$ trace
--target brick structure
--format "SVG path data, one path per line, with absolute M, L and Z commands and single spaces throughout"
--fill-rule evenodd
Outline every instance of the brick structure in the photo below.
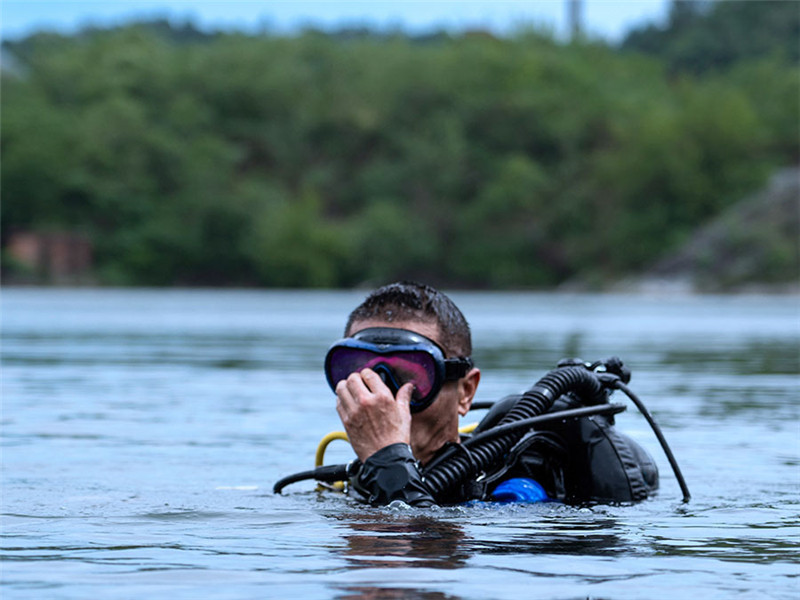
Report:
M 24 231 L 11 233 L 5 251 L 12 260 L 46 282 L 55 283 L 79 283 L 87 280 L 93 265 L 93 251 L 91 242 L 87 237 L 69 232 L 49 232 L 45 233 Z

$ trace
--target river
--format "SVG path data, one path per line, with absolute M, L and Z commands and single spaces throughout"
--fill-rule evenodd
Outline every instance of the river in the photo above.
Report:
M 282 476 L 312 467 L 317 444 L 324 433 L 341 428 L 320 364 L 328 345 L 340 336 L 345 318 L 364 292 L 65 289 L 6 288 L 2 293 L 2 593 L 3 599 L 164 598 L 444 599 L 597 598 L 796 598 L 800 596 L 800 302 L 796 295 L 674 296 L 453 292 L 472 326 L 476 361 L 484 373 L 476 400 L 491 400 L 529 387 L 565 356 L 593 360 L 619 355 L 634 373 L 630 386 L 658 419 L 694 496 L 687 505 L 653 433 L 633 405 L 616 417 L 619 428 L 640 442 L 657 459 L 662 488 L 655 498 L 634 506 L 484 505 L 428 509 L 371 509 L 303 481 L 274 496 L 271 485 Z M 333 443 L 326 462 L 346 462 L 353 456 L 344 442 Z

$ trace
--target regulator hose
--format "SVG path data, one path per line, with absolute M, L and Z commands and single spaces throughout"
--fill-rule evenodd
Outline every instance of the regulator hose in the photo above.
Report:
M 349 475 L 348 470 L 349 464 L 342 464 L 340 465 L 333 465 L 317 467 L 313 470 L 297 473 L 283 478 L 274 484 L 273 492 L 279 495 L 285 486 L 298 482 L 311 479 L 315 479 L 318 481 L 331 483 L 347 479 Z
M 623 391 L 634 403 L 640 412 L 650 425 L 660 444 L 666 456 L 675 475 L 683 495 L 683 502 L 688 503 L 691 499 L 691 495 L 679 466 L 660 428 L 644 404 L 627 386 L 624 382 L 618 380 L 613 382 L 613 385 Z
M 445 500 L 449 492 L 459 489 L 467 482 L 501 462 L 504 456 L 524 434 L 523 429 L 513 430 L 492 438 L 465 451 L 456 444 L 431 463 L 423 472 L 429 490 L 438 503 Z M 570 365 L 554 369 L 541 378 L 535 385 L 525 392 L 498 424 L 502 426 L 541 415 L 549 410 L 557 398 L 568 392 L 572 392 L 579 396 L 584 404 L 591 405 L 601 404 L 607 402 L 608 392 L 595 374 L 584 366 L 574 366 Z

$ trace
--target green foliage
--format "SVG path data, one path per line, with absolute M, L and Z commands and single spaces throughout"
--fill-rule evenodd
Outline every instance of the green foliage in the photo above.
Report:
M 263 207 L 255 216 L 250 238 L 246 240 L 247 253 L 255 265 L 260 283 L 283 287 L 314 286 L 332 286 L 337 284 L 338 270 L 348 255 L 347 248 L 348 240 L 339 229 L 324 221 L 320 212 L 320 202 L 313 193 L 308 193 L 292 202 L 279 198 Z
M 643 52 L 663 59 L 671 70 L 698 73 L 726 69 L 743 61 L 771 57 L 796 65 L 800 62 L 800 6 L 793 0 L 724 0 L 712 2 L 708 0 L 677 0 L 672 2 L 668 24 L 663 28 L 649 25 L 629 33 L 622 45 L 623 49 Z
M 477 34 L 419 39 L 354 31 L 331 35 L 310 31 L 293 38 L 223 34 L 205 36 L 189 28 L 172 30 L 156 22 L 68 37 L 40 34 L 3 47 L 15 57 L 15 68 L 2 74 L 2 244 L 13 230 L 59 228 L 82 231 L 94 240 L 98 279 L 107 283 L 165 285 L 347 286 L 399 278 L 420 278 L 440 284 L 482 287 L 546 287 L 574 278 L 598 280 L 639 269 L 682 241 L 690 231 L 763 182 L 770 168 L 798 159 L 798 80 L 793 65 L 778 55 L 746 61 L 737 55 L 731 69 L 701 77 L 673 74 L 661 61 L 591 43 L 564 44 L 527 30 L 508 40 Z

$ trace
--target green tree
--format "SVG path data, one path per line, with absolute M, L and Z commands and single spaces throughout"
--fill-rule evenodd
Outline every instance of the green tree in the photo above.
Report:
M 728 68 L 745 60 L 768 57 L 778 57 L 796 66 L 800 61 L 800 7 L 795 1 L 773 0 L 743 1 L 704 1 L 673 0 L 667 25 L 663 28 L 651 25 L 631 31 L 622 43 L 622 49 L 647 53 L 663 59 L 673 70 L 700 73 Z
M 687 69 L 667 52 L 674 40 L 734 30 L 715 25 L 722 18 L 739 23 L 744 12 L 725 5 L 681 5 L 651 56 L 594 42 L 562 44 L 542 32 L 524 31 L 503 39 L 480 33 L 419 37 L 354 30 L 331 34 L 311 30 L 296 36 L 225 34 L 202 35 L 190 28 L 172 28 L 157 22 L 67 36 L 38 34 L 4 46 L 15 67 L 2 73 L 2 244 L 13 229 L 76 229 L 92 237 L 101 282 L 136 284 L 343 286 L 409 276 L 441 284 L 484 287 L 537 287 L 557 285 L 576 277 L 604 281 L 643 267 L 684 240 L 691 231 L 761 184 L 769 171 L 798 159 L 800 81 L 775 16 L 750 15 L 756 40 L 725 54 L 724 67 Z

